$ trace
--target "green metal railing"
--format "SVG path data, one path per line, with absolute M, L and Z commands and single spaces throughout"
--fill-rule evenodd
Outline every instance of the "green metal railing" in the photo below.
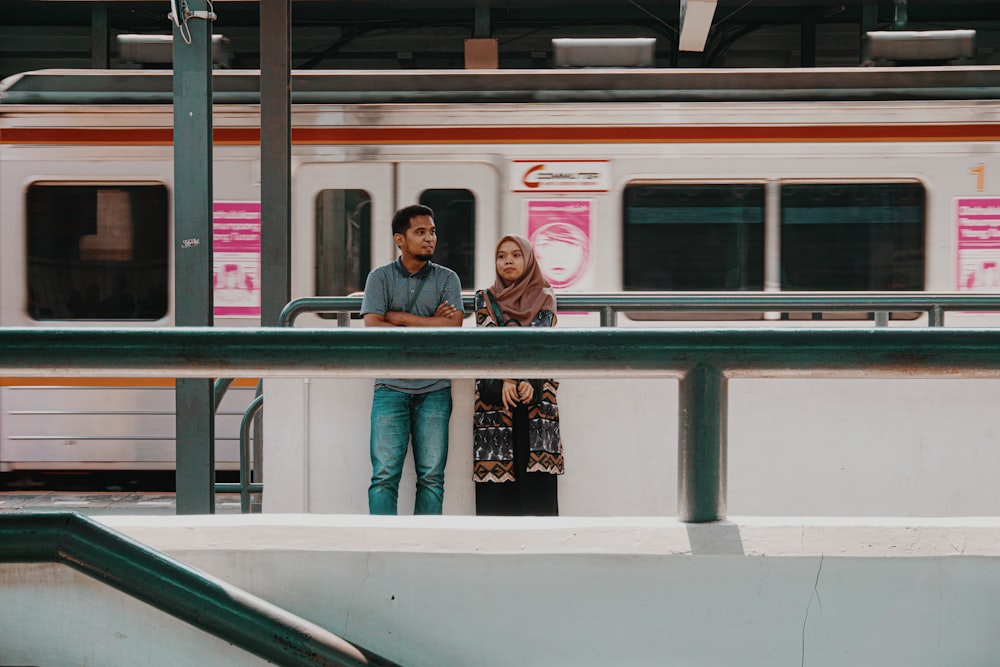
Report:
M 855 293 L 833 292 L 700 292 L 667 294 L 656 292 L 596 292 L 558 294 L 559 310 L 569 312 L 600 312 L 602 327 L 616 326 L 618 313 L 625 312 L 662 313 L 745 313 L 749 312 L 790 313 L 861 312 L 870 313 L 877 326 L 888 326 L 888 314 L 895 312 L 927 312 L 929 326 L 944 326 L 944 313 L 949 311 L 1000 312 L 1000 295 L 983 294 L 909 292 L 873 292 Z M 292 326 L 298 316 L 306 312 L 337 313 L 339 325 L 349 324 L 349 313 L 357 313 L 361 308 L 362 296 L 310 297 L 293 300 L 286 305 L 279 317 L 279 326 Z M 463 297 L 464 308 L 468 314 L 474 306 L 474 296 L 466 293 Z
M 177 328 L 159 329 L 0 329 L 0 369 L 8 375 L 39 376 L 51 374 L 120 377 L 216 377 L 222 375 L 269 377 L 421 377 L 434 376 L 458 378 L 488 377 L 501 368 L 512 376 L 534 376 L 541 370 L 558 378 L 673 377 L 680 378 L 679 435 L 679 519 L 689 522 L 718 521 L 726 516 L 726 384 L 730 377 L 842 376 L 853 377 L 1000 377 L 1000 329 L 871 327 L 859 328 L 652 329 L 646 328 L 567 329 L 283 328 Z
M 239 481 L 235 483 L 215 482 L 214 487 L 215 493 L 239 493 L 241 497 L 241 513 L 251 513 L 251 495 L 263 493 L 263 487 L 261 483 L 251 481 L 251 459 L 254 463 L 259 476 L 261 455 L 251 455 L 251 437 L 250 433 L 263 406 L 263 400 L 260 383 L 258 383 L 257 395 L 245 411 L 241 423 L 239 441 Z M 226 392 L 233 382 L 235 378 L 218 378 L 214 384 L 214 408 L 217 413 Z M 254 444 L 260 445 L 259 436 Z
M 619 313 L 791 313 L 860 312 L 869 314 L 876 327 L 888 327 L 891 313 L 926 312 L 928 327 L 943 327 L 946 311 L 1000 312 L 1000 295 L 978 294 L 910 292 L 889 292 L 845 293 L 839 292 L 679 293 L 625 292 L 621 293 L 583 293 L 559 294 L 560 311 L 599 312 L 601 328 L 617 326 Z M 725 445 L 728 402 L 724 369 L 700 362 L 681 377 L 680 394 L 679 502 L 681 518 L 693 521 L 723 519 L 725 512 Z M 311 297 L 292 300 L 279 315 L 279 326 L 293 326 L 296 318 L 303 313 L 337 313 L 338 326 L 349 326 L 349 314 L 360 311 L 362 296 Z M 462 301 L 467 314 L 474 308 L 474 295 L 465 294 Z
M 217 637 L 276 664 L 292 667 L 379 665 L 395 664 L 375 654 L 358 648 L 323 628 L 290 613 L 243 590 L 221 581 L 77 513 L 35 513 L 17 512 L 0 515 L 0 562 L 49 562 L 62 563 Z
M 735 293 L 731 292 L 665 293 L 642 292 L 559 294 L 560 310 L 600 313 L 600 327 L 617 326 L 619 313 L 736 313 L 759 312 L 779 313 L 800 312 L 816 313 L 831 312 L 858 312 L 869 313 L 876 326 L 888 326 L 890 312 L 923 312 L 928 314 L 927 324 L 932 327 L 943 326 L 945 312 L 958 310 L 974 312 L 1000 311 L 1000 295 L 911 292 L 877 292 L 857 293 L 825 292 Z M 299 315 L 307 313 L 337 314 L 338 326 L 349 326 L 351 314 L 360 312 L 362 296 L 310 297 L 293 300 L 284 307 L 279 317 L 279 326 L 292 326 Z M 252 482 L 242 475 L 238 484 L 216 484 L 216 492 L 240 492 L 245 512 L 249 510 L 249 493 L 262 493 L 262 484 Z M 216 382 L 216 408 L 232 379 L 223 379 Z M 243 460 L 249 450 L 245 434 L 240 438 L 241 470 L 250 469 Z M 474 295 L 467 294 L 463 298 L 464 308 L 469 314 L 474 307 Z
M 263 405 L 263 394 L 257 394 L 245 412 L 241 422 L 239 444 L 239 483 L 215 483 L 215 492 L 220 493 L 239 493 L 241 497 L 241 513 L 247 513 L 251 512 L 251 495 L 264 492 L 262 483 L 251 481 L 251 470 L 250 463 L 252 459 L 259 469 L 259 457 L 251 457 L 251 439 L 250 432 L 255 419 L 262 409 Z

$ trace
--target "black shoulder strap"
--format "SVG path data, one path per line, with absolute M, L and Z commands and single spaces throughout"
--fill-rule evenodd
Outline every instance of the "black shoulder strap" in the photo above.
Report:
M 491 291 L 486 289 L 486 294 L 490 302 L 492 311 L 496 319 L 497 326 L 504 326 L 505 324 L 502 312 Z
M 428 271 L 420 280 L 417 287 L 413 292 L 409 298 L 405 308 L 405 312 L 410 313 L 417 299 L 421 293 L 427 281 Z

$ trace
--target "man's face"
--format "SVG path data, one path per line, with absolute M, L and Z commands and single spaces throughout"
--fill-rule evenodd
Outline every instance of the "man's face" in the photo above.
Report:
M 429 261 L 433 256 L 436 246 L 437 238 L 434 220 L 429 216 L 422 215 L 411 218 L 410 225 L 405 234 L 396 234 L 395 239 L 405 257 L 411 257 L 420 261 Z

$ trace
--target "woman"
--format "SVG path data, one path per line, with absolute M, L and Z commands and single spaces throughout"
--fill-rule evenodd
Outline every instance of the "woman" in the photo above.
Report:
M 557 383 L 552 380 L 507 379 L 477 380 L 474 422 L 474 479 L 476 483 L 476 507 L 478 515 L 558 515 L 557 478 L 564 470 L 556 398 Z M 528 241 L 521 236 L 507 235 L 500 239 L 496 249 L 496 277 L 493 288 L 476 292 L 476 317 L 478 326 L 554 326 L 556 319 L 556 301 L 551 285 L 543 276 Z

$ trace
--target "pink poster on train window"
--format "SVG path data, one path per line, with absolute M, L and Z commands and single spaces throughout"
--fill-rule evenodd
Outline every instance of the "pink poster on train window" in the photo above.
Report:
M 261 206 L 259 202 L 214 202 L 213 217 L 213 284 L 215 317 L 260 317 L 261 309 L 260 289 L 261 277 Z
M 592 200 L 564 199 L 526 200 L 527 234 L 537 261 L 543 273 L 553 287 L 558 288 L 575 287 L 579 289 L 588 287 L 580 283 L 588 267 L 591 250 L 591 224 L 593 213 L 593 204 Z
M 958 236 L 957 243 L 958 291 L 987 292 L 1000 292 L 1000 197 L 972 197 L 957 199 L 956 211 Z

